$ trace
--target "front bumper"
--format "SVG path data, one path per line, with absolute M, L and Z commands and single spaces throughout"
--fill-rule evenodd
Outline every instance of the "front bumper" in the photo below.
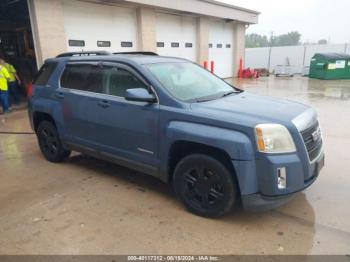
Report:
M 273 209 L 285 204 L 291 200 L 298 193 L 286 194 L 288 195 L 272 196 L 265 196 L 258 193 L 256 194 L 246 195 L 242 196 L 242 204 L 244 209 L 250 211 L 263 211 Z
M 247 187 L 247 184 L 243 185 L 243 181 L 248 182 L 248 180 L 239 179 L 240 175 L 238 176 L 241 192 L 241 196 L 243 207 L 247 210 L 258 211 L 271 209 L 283 205 L 289 201 L 299 192 L 307 188 L 317 179 L 324 164 L 324 153 L 322 152 L 317 158 L 316 160 L 308 164 L 306 169 L 302 168 L 304 163 L 296 155 L 282 156 L 270 156 L 259 163 L 259 160 L 256 161 L 256 182 L 255 180 L 256 186 L 252 186 Z M 284 189 L 278 189 L 276 169 L 283 166 L 287 171 L 287 187 Z M 242 168 L 241 171 L 245 170 L 249 170 L 250 177 L 254 177 L 251 174 L 252 169 L 247 169 Z M 249 161 L 243 164 L 247 165 L 251 164 Z M 237 162 L 235 166 L 237 167 Z

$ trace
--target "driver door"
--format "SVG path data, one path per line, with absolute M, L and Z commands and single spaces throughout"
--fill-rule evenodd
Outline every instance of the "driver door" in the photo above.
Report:
M 129 161 L 146 165 L 153 168 L 158 167 L 158 148 L 159 126 L 159 103 L 132 102 L 125 99 L 126 89 L 139 88 L 150 89 L 143 78 L 132 69 L 124 65 L 112 63 L 104 63 L 103 67 L 106 81 L 105 82 L 104 92 L 96 98 L 96 102 L 94 106 L 95 110 L 89 117 L 89 122 L 93 124 L 94 141 L 97 143 L 102 153 L 110 157 L 121 158 Z

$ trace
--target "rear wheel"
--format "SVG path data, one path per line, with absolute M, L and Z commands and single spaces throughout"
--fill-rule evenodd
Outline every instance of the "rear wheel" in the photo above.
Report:
M 51 122 L 47 121 L 42 121 L 39 125 L 37 131 L 37 135 L 40 148 L 42 153 L 47 160 L 51 162 L 55 162 L 56 163 L 61 162 L 65 159 L 70 155 L 71 151 L 64 149 L 64 148 L 59 137 L 56 127 Z
M 206 217 L 217 217 L 225 214 L 231 210 L 237 201 L 237 191 L 235 181 L 232 175 L 225 166 L 219 161 L 209 156 L 199 154 L 195 154 L 186 157 L 179 162 L 175 169 L 174 176 L 174 185 L 175 191 L 179 199 L 184 203 L 188 210 L 198 215 Z

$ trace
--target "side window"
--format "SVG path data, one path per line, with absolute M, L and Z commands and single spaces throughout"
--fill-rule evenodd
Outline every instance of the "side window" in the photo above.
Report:
M 143 88 L 147 89 L 147 86 L 138 79 L 138 78 L 128 71 L 124 69 L 116 67 L 112 67 L 108 70 L 110 70 L 109 84 L 107 88 L 107 94 L 121 97 L 125 97 L 126 95 L 126 91 L 127 89 L 138 88 Z
M 87 65 L 82 64 L 78 65 L 67 65 L 61 78 L 61 86 L 65 88 L 73 89 L 92 92 L 99 93 L 103 93 L 104 89 L 104 71 L 102 67 L 93 65 L 85 64 Z
M 40 85 L 45 86 L 54 70 L 55 70 L 57 63 L 56 63 L 50 62 L 52 63 L 47 63 L 43 65 L 32 82 L 36 85 Z

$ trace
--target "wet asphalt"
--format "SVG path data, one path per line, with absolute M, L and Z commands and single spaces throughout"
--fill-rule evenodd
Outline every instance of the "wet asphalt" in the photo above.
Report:
M 218 219 L 207 219 L 190 214 L 176 199 L 170 187 L 153 178 L 119 166 L 111 164 L 75 153 L 63 164 L 53 164 L 46 161 L 40 153 L 35 136 L 31 133 L 26 110 L 19 110 L 7 115 L 0 115 L 0 189 L 0 254 L 219 254 L 350 254 L 350 80 L 330 81 L 312 80 L 302 77 L 270 78 L 254 80 L 229 79 L 233 84 L 250 92 L 289 99 L 311 105 L 318 111 L 324 139 L 326 158 L 326 164 L 318 179 L 311 187 L 297 195 L 295 199 L 284 206 L 274 210 L 260 213 L 252 213 L 244 211 L 239 208 L 225 217 Z

